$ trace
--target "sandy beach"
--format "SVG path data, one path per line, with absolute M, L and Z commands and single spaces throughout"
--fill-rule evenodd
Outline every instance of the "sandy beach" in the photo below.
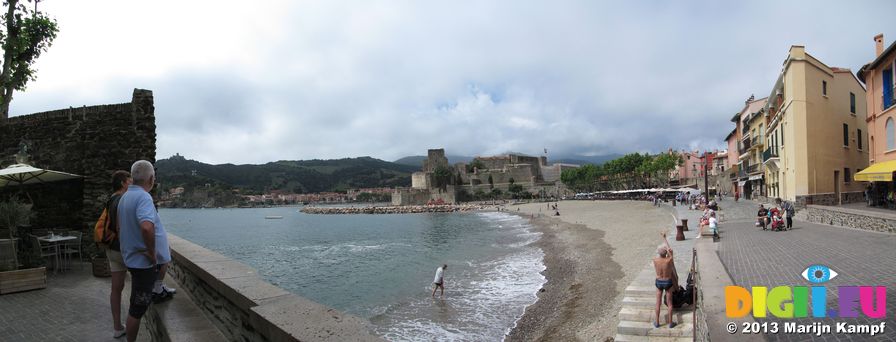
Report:
M 507 341 L 556 341 L 561 340 L 604 341 L 615 336 L 617 317 L 625 288 L 650 260 L 656 247 L 662 241 L 658 233 L 665 228 L 674 228 L 671 210 L 654 207 L 648 202 L 618 201 L 564 201 L 559 203 L 560 216 L 553 216 L 546 203 L 535 203 L 507 207 L 508 211 L 536 217 L 531 222 L 543 234 L 537 245 L 544 250 L 546 269 L 543 273 L 548 280 L 536 303 L 528 307 L 524 315 L 507 337 Z

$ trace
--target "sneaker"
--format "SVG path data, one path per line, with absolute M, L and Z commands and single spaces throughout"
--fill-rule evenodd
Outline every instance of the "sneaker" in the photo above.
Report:
M 174 288 L 170 288 L 168 287 L 164 284 L 161 285 L 163 291 L 166 291 L 171 293 L 172 294 L 176 294 L 177 290 Z
M 153 303 L 159 303 L 172 299 L 174 295 L 172 292 L 169 292 L 164 289 L 161 292 L 152 294 L 152 299 Z
M 113 332 L 113 338 L 118 338 L 122 337 L 126 335 L 126 331 L 124 330 L 120 330 L 114 329 Z

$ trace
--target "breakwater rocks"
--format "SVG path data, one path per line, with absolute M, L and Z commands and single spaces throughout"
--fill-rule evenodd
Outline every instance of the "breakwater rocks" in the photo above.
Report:
M 466 212 L 484 210 L 495 210 L 496 206 L 478 205 L 422 205 L 418 206 L 392 206 L 370 207 L 304 207 L 300 211 L 307 214 L 398 214 L 421 213 L 437 213 L 460 212 Z

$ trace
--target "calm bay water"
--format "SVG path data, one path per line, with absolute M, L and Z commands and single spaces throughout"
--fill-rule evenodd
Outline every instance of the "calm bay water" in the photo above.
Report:
M 378 334 L 392 340 L 500 340 L 522 314 L 525 307 L 536 300 L 536 292 L 546 280 L 539 274 L 544 268 L 542 251 L 530 244 L 539 238 L 525 219 L 503 213 L 420 214 L 398 215 L 305 215 L 293 207 L 245 209 L 161 209 L 160 214 L 169 232 L 254 267 L 267 281 L 312 300 L 370 320 Z M 444 300 L 430 299 L 434 269 L 443 264 L 449 264 L 445 276 L 447 292 Z M 264 219 L 270 215 L 283 216 L 283 219 Z

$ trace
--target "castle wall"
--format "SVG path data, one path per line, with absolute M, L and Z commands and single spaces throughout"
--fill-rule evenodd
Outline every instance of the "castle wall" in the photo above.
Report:
M 132 163 L 140 158 L 155 162 L 156 129 L 152 91 L 135 88 L 131 102 L 127 103 L 70 108 L 13 117 L 4 122 L 0 122 L 0 163 L 4 168 L 15 163 L 14 155 L 18 152 L 22 143 L 26 145 L 30 159 L 29 163 L 34 167 L 72 173 L 84 176 L 82 180 L 58 182 L 39 185 L 29 185 L 25 189 L 34 202 L 35 217 L 32 221 L 32 227 L 51 228 L 57 227 L 85 231 L 95 223 L 111 191 L 110 179 L 113 172 L 120 169 L 129 170 Z M 0 188 L 0 193 L 13 193 L 18 191 L 18 186 Z

